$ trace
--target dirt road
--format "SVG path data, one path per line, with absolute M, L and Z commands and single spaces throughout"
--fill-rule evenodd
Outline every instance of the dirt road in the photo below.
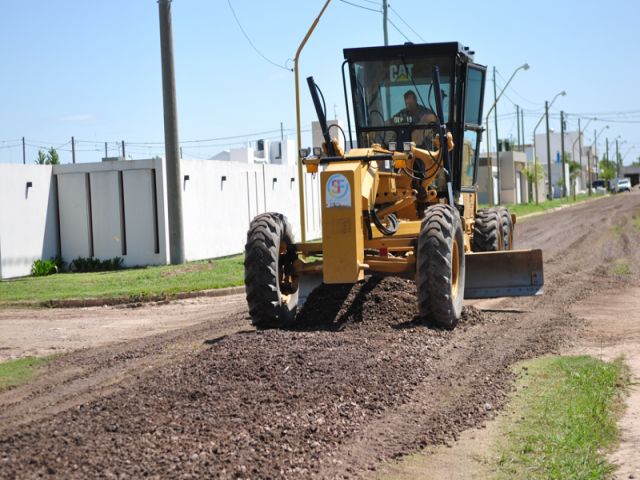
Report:
M 68 355 L 52 363 L 48 373 L 33 383 L 0 395 L 0 478 L 32 478 L 42 474 L 62 478 L 111 477 L 204 478 L 327 478 L 368 477 L 385 462 L 432 444 L 450 442 L 464 430 L 482 423 L 504 404 L 513 377 L 508 367 L 517 360 L 557 350 L 572 342 L 583 326 L 571 307 L 606 292 L 637 283 L 640 261 L 635 245 L 640 235 L 632 216 L 640 217 L 640 193 L 634 192 L 588 203 L 535 218 L 516 226 L 517 247 L 541 246 L 545 251 L 545 296 L 502 300 L 488 313 L 467 306 L 461 325 L 452 332 L 432 329 L 413 322 L 415 299 L 412 281 L 374 278 L 352 289 L 319 291 L 307 302 L 298 327 L 294 330 L 257 332 L 249 328 L 244 309 L 212 316 L 209 321 L 160 335 Z M 194 315 L 184 310 L 176 315 Z M 613 274 L 628 269 L 630 274 Z
M 73 308 L 37 309 L 14 308 L 0 309 L 0 361 L 27 356 L 41 356 L 67 352 L 85 348 L 90 348 L 140 338 L 197 324 L 213 318 L 224 317 L 228 314 L 242 310 L 246 302 L 243 294 L 211 298 L 205 297 L 169 302 L 143 304 L 134 308 L 130 306 Z

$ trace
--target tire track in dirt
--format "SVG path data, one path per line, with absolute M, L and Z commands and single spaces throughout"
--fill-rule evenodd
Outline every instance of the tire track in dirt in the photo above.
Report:
M 608 265 L 600 265 L 608 254 L 622 254 L 623 243 L 606 228 L 592 229 L 585 217 L 606 226 L 628 213 L 627 204 L 640 205 L 640 195 L 633 194 L 593 202 L 536 218 L 515 226 L 519 247 L 537 245 L 545 248 L 547 290 L 543 297 L 510 299 L 501 303 L 532 313 L 487 314 L 468 307 L 458 329 L 450 332 L 431 329 L 414 322 L 415 299 L 413 282 L 395 278 L 373 279 L 352 288 L 319 290 L 309 299 L 297 330 L 263 331 L 218 338 L 214 322 L 185 334 L 194 351 L 183 351 L 132 376 L 128 380 L 69 409 L 32 419 L 18 428 L 0 431 L 0 476 L 28 478 L 46 474 L 61 478 L 83 478 L 96 476 L 254 478 L 336 478 L 365 476 L 382 462 L 432 444 L 450 441 L 465 429 L 483 423 L 504 403 L 513 383 L 509 367 L 514 361 L 559 349 L 570 340 L 579 325 L 568 309 L 572 304 L 622 280 L 604 274 Z M 133 350 L 132 358 L 146 358 L 157 348 L 162 352 L 176 340 L 166 336 L 146 352 Z M 128 362 L 127 346 L 99 360 L 109 367 L 109 357 Z M 205 347 L 193 345 L 206 339 L 212 340 Z M 83 363 L 82 353 L 73 362 Z M 575 240 L 586 235 L 584 243 Z

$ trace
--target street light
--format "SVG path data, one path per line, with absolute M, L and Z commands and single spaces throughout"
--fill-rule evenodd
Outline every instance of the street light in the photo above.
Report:
M 580 123 L 581 118 L 578 118 L 578 137 L 574 141 L 572 145 L 572 157 L 575 162 L 575 144 L 579 142 L 579 157 L 580 171 L 581 185 L 584 179 L 584 173 L 582 167 L 582 140 L 581 142 L 583 128 L 582 130 Z M 584 127 L 585 130 L 593 120 L 598 119 L 595 117 L 590 119 Z M 574 189 L 574 196 L 575 194 L 575 187 Z
M 534 128 L 533 133 L 533 137 L 534 147 L 533 151 L 534 161 L 534 168 L 535 182 L 534 186 L 535 192 L 535 201 L 538 205 L 538 190 L 537 167 L 537 158 L 536 135 L 536 131 L 543 119 L 547 118 L 547 142 L 549 145 L 548 138 L 549 140 L 548 121 L 548 110 L 559 96 L 565 96 L 567 92 L 563 90 L 554 96 L 550 103 L 545 101 L 545 113 L 541 117 Z M 549 174 L 549 182 L 551 181 Z
M 622 156 L 621 161 L 622 164 L 624 160 L 629 153 L 636 148 L 635 146 L 631 146 Z
M 622 139 L 621 135 L 620 135 L 615 139 L 616 149 L 616 166 L 617 178 L 620 178 L 621 172 L 621 162 L 619 154 L 619 147 L 625 144 L 627 142 L 625 141 L 619 142 L 619 139 Z
M 606 125 L 606 126 L 602 128 L 600 132 L 594 131 L 594 140 L 592 146 L 593 144 L 594 150 L 594 156 L 597 163 L 597 141 L 599 137 L 604 131 L 604 130 L 609 129 L 609 125 Z M 589 170 L 589 188 L 591 191 L 591 185 L 592 181 L 591 174 L 590 168 L 591 169 L 590 165 L 588 166 Z M 598 170 L 597 166 L 598 167 L 596 162 L 595 168 L 596 166 L 596 173 Z
M 497 103 L 500 99 L 519 70 L 527 70 L 531 67 L 526 63 L 516 68 L 495 100 L 487 113 L 486 118 L 487 152 L 488 178 L 488 186 L 489 202 L 492 206 L 494 204 L 493 193 L 493 185 L 492 164 L 490 154 L 489 118 L 491 113 L 496 107 Z M 498 145 L 498 139 L 497 116 L 496 118 L 496 142 L 497 146 L 496 151 L 496 156 L 498 171 L 498 200 L 500 195 L 500 171 Z

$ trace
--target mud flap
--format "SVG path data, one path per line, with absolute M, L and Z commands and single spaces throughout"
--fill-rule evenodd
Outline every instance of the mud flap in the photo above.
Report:
M 470 253 L 465 255 L 466 274 L 465 279 L 465 290 L 464 297 L 470 299 L 521 296 L 532 296 L 542 294 L 544 281 L 543 268 L 542 249 L 519 250 L 479 253 Z

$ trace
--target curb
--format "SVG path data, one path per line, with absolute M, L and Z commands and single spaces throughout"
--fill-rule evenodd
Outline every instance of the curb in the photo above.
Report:
M 137 297 L 117 297 L 97 298 L 75 299 L 51 300 L 40 302 L 30 301 L 7 304 L 6 307 L 31 308 L 79 308 L 88 307 L 119 306 L 138 307 L 145 304 L 167 302 L 171 301 L 203 297 L 219 297 L 242 294 L 246 291 L 244 286 L 222 288 L 188 292 L 180 292 L 172 294 L 160 294 Z

